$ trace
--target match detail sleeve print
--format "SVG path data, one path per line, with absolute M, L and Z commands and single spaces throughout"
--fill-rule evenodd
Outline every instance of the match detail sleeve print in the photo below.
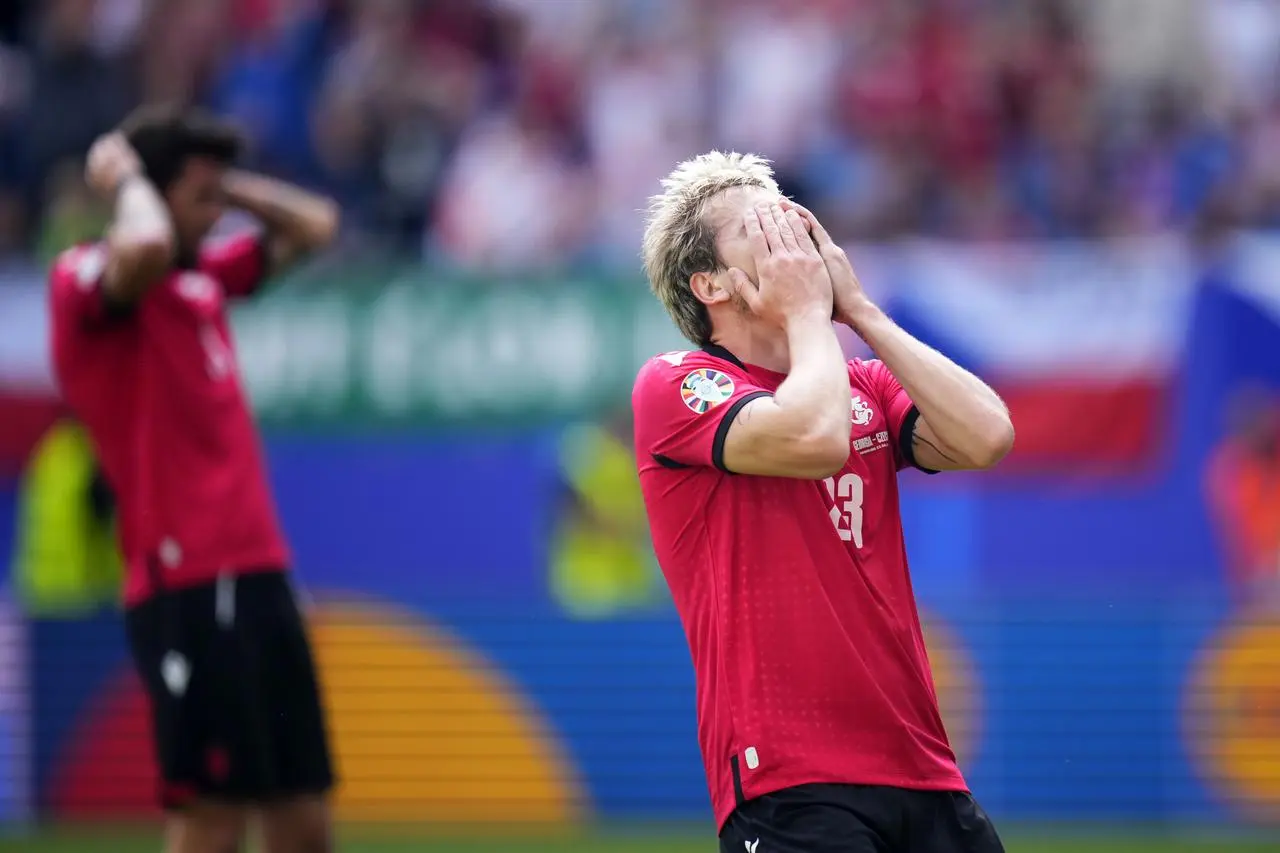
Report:
M 913 433 L 920 413 L 906 391 L 881 360 L 855 361 L 850 364 L 856 386 L 861 384 L 869 390 L 882 408 L 885 415 L 894 449 L 898 470 L 912 466 L 926 473 L 938 473 L 930 469 L 920 466 L 916 461 L 913 446 Z
M 714 467 L 727 472 L 723 457 L 725 440 L 733 420 L 748 402 L 772 393 L 754 382 L 745 371 L 723 361 L 699 352 L 671 352 L 651 359 L 639 372 L 633 394 L 637 451 L 641 467 L 654 464 L 669 468 Z

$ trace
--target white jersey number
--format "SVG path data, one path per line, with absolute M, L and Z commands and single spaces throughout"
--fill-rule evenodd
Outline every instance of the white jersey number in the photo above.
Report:
M 209 377 L 216 381 L 224 379 L 234 373 L 236 368 L 234 352 L 218 328 L 213 323 L 205 323 L 200 326 L 199 334 L 202 345 L 206 355 L 206 367 Z
M 826 478 L 825 483 L 831 498 L 835 504 L 830 511 L 830 517 L 840 538 L 844 541 L 852 541 L 857 549 L 863 547 L 863 517 L 864 483 L 861 477 L 852 473 L 847 473 L 840 476 L 838 480 L 833 477 Z

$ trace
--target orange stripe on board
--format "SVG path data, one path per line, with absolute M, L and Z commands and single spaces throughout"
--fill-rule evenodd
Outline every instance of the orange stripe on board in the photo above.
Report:
M 416 615 L 366 603 L 327 603 L 310 614 L 311 634 L 326 698 L 339 781 L 335 796 L 336 817 L 347 822 L 412 822 L 565 825 L 584 820 L 591 810 L 588 795 L 569 753 L 539 709 L 480 654 Z M 113 679 L 87 704 L 71 737 L 62 745 L 47 796 L 55 818 L 126 819 L 154 816 L 159 782 L 151 736 L 147 700 L 136 677 L 128 671 Z

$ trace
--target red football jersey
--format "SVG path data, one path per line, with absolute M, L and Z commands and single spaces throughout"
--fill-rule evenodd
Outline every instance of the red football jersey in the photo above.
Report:
M 774 392 L 786 376 L 742 363 L 720 347 L 671 353 L 651 359 L 640 371 L 633 394 L 638 467 L 655 549 L 686 631 L 696 670 L 699 738 L 717 820 L 723 825 L 739 801 L 805 783 L 877 784 L 915 789 L 966 790 L 940 715 L 909 574 L 899 508 L 897 472 L 911 462 L 910 433 L 918 410 L 881 361 L 853 361 L 848 365 L 852 397 L 850 458 L 839 474 L 823 481 L 733 475 L 723 467 L 724 440 L 734 416 L 751 399 Z
M 268 486 L 258 434 L 240 382 L 226 310 L 227 299 L 252 293 L 264 274 L 265 257 L 258 239 L 245 235 L 202 251 L 196 268 L 175 270 L 126 312 L 112 312 L 100 285 L 106 262 L 105 247 L 96 244 L 72 248 L 57 258 L 50 275 L 51 340 L 54 369 L 65 400 L 85 425 L 117 499 L 121 545 L 127 567 L 125 605 L 137 604 L 160 588 L 189 586 L 213 580 L 221 573 L 284 569 L 290 559 Z

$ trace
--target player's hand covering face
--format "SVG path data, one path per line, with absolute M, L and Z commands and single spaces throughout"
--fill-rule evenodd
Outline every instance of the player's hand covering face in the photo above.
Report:
M 727 288 L 728 271 L 735 268 L 744 272 L 751 281 L 758 284 L 759 276 L 756 264 L 756 257 L 747 233 L 746 216 L 758 205 L 780 204 L 782 200 L 778 194 L 759 187 L 740 186 L 732 188 L 722 193 L 711 202 L 707 215 L 710 224 L 716 236 L 716 253 L 724 270 L 715 276 L 717 284 Z
M 823 259 L 831 279 L 834 299 L 834 309 L 833 318 L 852 325 L 860 312 L 872 306 L 845 251 L 834 241 L 814 214 L 802 206 L 784 198 L 780 206 L 789 213 L 794 212 L 800 215 Z
M 758 318 L 781 328 L 794 321 L 816 316 L 831 317 L 833 301 L 832 284 L 820 252 L 805 232 L 804 220 L 797 211 L 786 211 L 776 201 L 758 203 L 742 214 L 746 240 L 759 279 L 754 282 L 744 269 L 733 267 L 728 271 L 731 290 Z

